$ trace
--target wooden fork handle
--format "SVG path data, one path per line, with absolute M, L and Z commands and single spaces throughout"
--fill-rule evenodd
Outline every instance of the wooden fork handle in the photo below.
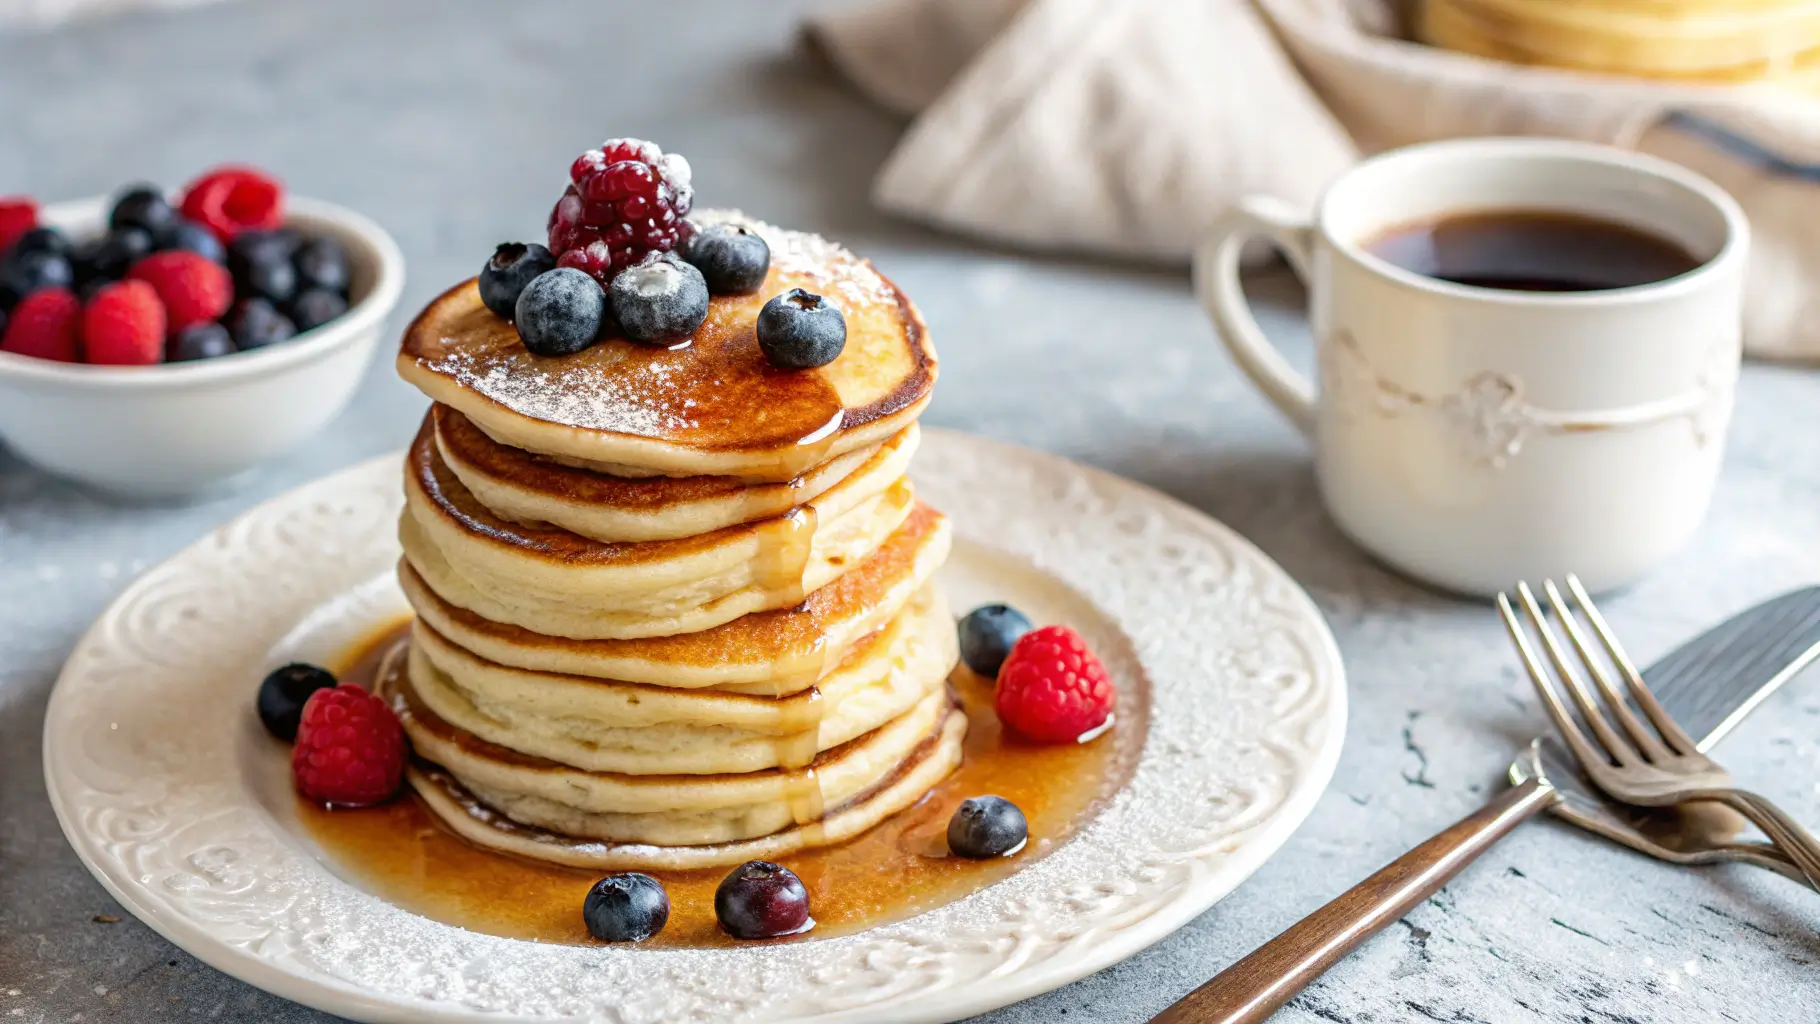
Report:
M 1555 790 L 1533 778 L 1506 791 L 1485 806 L 1421 844 L 1237 962 L 1153 1018 L 1151 1024 L 1260 1024 L 1319 976 L 1362 944 L 1366 939 L 1415 908 L 1520 823 L 1529 819 L 1558 798 Z

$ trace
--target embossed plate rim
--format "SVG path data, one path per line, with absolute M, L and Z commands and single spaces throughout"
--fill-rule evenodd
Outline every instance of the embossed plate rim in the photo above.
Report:
M 375 1021 L 659 1021 L 681 1014 L 744 1020 L 946 1020 L 983 1012 L 1079 979 L 1158 941 L 1226 895 L 1266 861 L 1312 811 L 1338 763 L 1347 705 L 1340 653 L 1314 604 L 1280 567 L 1227 527 L 1153 489 L 1043 453 L 931 427 L 914 473 L 926 498 L 954 514 L 960 536 L 1023 560 L 1090 601 L 1131 639 L 1124 668 L 1151 677 L 1152 728 L 1132 783 L 1081 835 L 1014 876 L 945 908 L 853 936 L 781 947 L 669 952 L 546 946 L 482 936 L 417 918 L 342 881 L 272 820 L 237 771 L 223 777 L 214 758 L 238 762 L 235 736 L 214 740 L 196 717 L 161 721 L 180 712 L 246 717 L 244 706 L 208 697 L 246 675 L 304 611 L 356 584 L 392 558 L 398 455 L 386 455 L 301 487 L 249 511 L 136 580 L 93 625 L 66 663 L 45 716 L 46 785 L 64 832 L 92 874 L 137 918 L 211 966 L 278 995 L 340 1015 Z M 270 600 L 231 602 L 233 558 L 263 569 L 284 557 L 265 548 L 290 544 L 294 581 L 247 575 L 239 584 L 273 588 Z M 206 633 L 216 682 L 157 646 L 185 628 Z M 375 953 L 410 958 L 407 973 L 372 965 Z M 183 871 L 159 870 L 187 850 Z

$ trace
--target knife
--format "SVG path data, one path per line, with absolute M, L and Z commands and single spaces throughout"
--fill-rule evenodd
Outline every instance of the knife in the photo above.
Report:
M 1301 990 L 1370 937 L 1420 904 L 1511 830 L 1545 808 L 1578 825 L 1620 841 L 1634 812 L 1607 800 L 1582 779 L 1569 752 L 1550 736 L 1530 743 L 1511 770 L 1512 786 L 1479 810 L 1452 825 L 1294 925 L 1154 1017 L 1151 1024 L 1260 1024 Z M 1648 667 L 1643 675 L 1663 705 L 1706 752 L 1767 698 L 1820 654 L 1820 587 L 1811 587 L 1768 600 L 1706 631 Z

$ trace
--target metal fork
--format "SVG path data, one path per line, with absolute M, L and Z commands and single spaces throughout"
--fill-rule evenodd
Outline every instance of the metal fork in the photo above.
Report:
M 1656 700 L 1575 575 L 1565 577 L 1576 606 L 1604 648 L 1605 659 L 1597 657 L 1574 611 L 1551 579 L 1543 582 L 1548 601 L 1598 694 L 1594 693 L 1571 662 L 1527 583 L 1517 584 L 1518 601 L 1553 664 L 1553 677 L 1538 655 L 1507 594 L 1498 595 L 1498 608 L 1548 713 L 1589 779 L 1613 799 L 1640 806 L 1665 807 L 1692 801 L 1715 801 L 1731 807 L 1757 826 L 1816 887 L 1820 887 L 1820 842 L 1769 800 L 1733 786 L 1729 773 L 1705 755 Z M 1566 688 L 1593 737 L 1589 737 L 1558 691 L 1555 675 Z M 1621 675 L 1629 697 L 1613 682 L 1605 661 Z

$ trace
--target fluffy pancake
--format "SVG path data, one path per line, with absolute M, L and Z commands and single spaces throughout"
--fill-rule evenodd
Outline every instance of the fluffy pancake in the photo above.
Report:
M 518 752 L 592 772 L 702 774 L 746 772 L 803 765 L 815 756 L 883 726 L 943 686 L 958 658 L 953 622 L 937 590 L 927 586 L 892 623 L 855 646 L 855 652 L 815 688 L 790 697 L 762 697 L 649 686 L 509 669 L 463 651 L 420 622 L 415 630 L 407 669 L 414 694 L 429 710 L 458 729 Z
M 519 626 L 493 621 L 442 598 L 406 561 L 400 561 L 399 578 L 408 600 L 428 625 L 460 647 L 498 664 L 536 671 L 684 688 L 709 688 L 774 697 L 804 691 L 842 661 L 856 641 L 892 620 L 944 561 L 951 545 L 951 528 L 945 516 L 919 503 L 897 530 L 867 558 L 809 596 L 797 607 L 745 615 L 719 626 L 692 634 L 615 640 L 579 640 L 552 636 Z
M 683 870 L 733 866 L 752 859 L 778 859 L 800 850 L 837 844 L 868 830 L 890 816 L 914 804 L 959 764 L 967 717 L 957 709 L 949 711 L 938 732 L 909 755 L 872 790 L 828 811 L 818 822 L 795 826 L 748 840 L 700 845 L 670 846 L 591 840 L 518 823 L 483 803 L 446 772 L 431 766 L 412 766 L 407 777 L 427 808 L 453 831 L 479 846 L 533 859 L 600 871 L 649 870 Z
M 749 613 L 792 606 L 871 554 L 909 515 L 915 500 L 908 479 L 884 480 L 877 474 L 852 474 L 807 505 L 782 516 L 678 540 L 606 544 L 556 528 L 507 522 L 481 504 L 440 459 L 427 421 L 412 450 L 406 477 L 407 510 L 400 523 L 400 540 L 406 556 L 421 577 L 446 600 L 495 621 L 579 639 L 621 639 L 691 633 L 717 626 Z
M 837 456 L 784 483 L 749 483 L 727 476 L 619 478 L 561 464 L 496 442 L 456 410 L 437 404 L 431 412 L 437 449 L 443 461 L 480 503 L 500 517 L 519 522 L 552 524 L 580 535 L 608 543 L 665 540 L 691 537 L 786 513 L 798 505 L 811 502 L 832 487 L 856 475 L 892 481 L 904 475 L 920 438 L 914 424 L 878 445 Z
M 483 802 L 519 822 L 570 835 L 621 842 L 693 845 L 749 839 L 822 818 L 826 808 L 839 808 L 879 785 L 942 729 L 954 702 L 944 685 L 936 688 L 905 713 L 876 729 L 816 756 L 809 766 L 734 774 L 626 774 L 583 771 L 482 740 L 441 718 L 418 698 L 408 677 L 393 664 L 377 688 L 393 706 L 417 756 L 441 768 Z
M 735 214 L 704 212 L 697 221 L 737 220 L 765 238 L 771 249 L 771 268 L 763 287 L 752 295 L 714 296 L 706 322 L 687 341 L 667 350 L 611 338 L 570 357 L 538 357 L 525 350 L 512 324 L 487 311 L 472 280 L 456 286 L 432 302 L 407 329 L 396 364 L 401 375 L 433 399 L 456 409 L 500 443 L 622 476 L 733 475 L 756 481 L 788 481 L 829 458 L 880 443 L 912 423 L 930 398 L 938 366 L 920 316 L 906 297 L 862 259 L 823 239 L 754 222 Z M 763 303 L 794 286 L 823 295 L 843 309 L 847 342 L 840 357 L 818 370 L 786 371 L 772 367 L 758 348 L 754 325 Z

